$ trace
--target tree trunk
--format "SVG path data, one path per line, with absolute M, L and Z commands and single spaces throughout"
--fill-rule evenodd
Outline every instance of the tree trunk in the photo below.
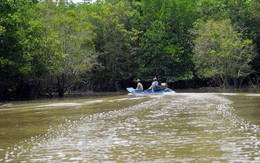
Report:
M 64 97 L 64 91 L 65 79 L 64 75 L 61 75 L 61 77 L 57 76 L 57 85 L 59 97 Z
M 227 88 L 229 87 L 228 76 L 228 63 L 225 63 L 225 69 L 224 82 L 224 87 Z

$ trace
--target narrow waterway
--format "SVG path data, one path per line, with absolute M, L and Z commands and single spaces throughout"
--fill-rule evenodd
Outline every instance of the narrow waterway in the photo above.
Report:
M 0 162 L 122 162 L 235 162 L 260 162 L 260 94 L 241 93 L 237 94 L 233 93 L 178 93 L 171 95 L 161 95 L 142 97 L 122 96 L 100 97 L 84 99 L 73 99 L 45 101 L 35 101 L 24 103 L 5 104 L 0 107 Z

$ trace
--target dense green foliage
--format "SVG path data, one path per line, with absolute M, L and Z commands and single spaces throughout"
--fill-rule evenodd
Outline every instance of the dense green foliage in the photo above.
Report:
M 210 20 L 206 23 L 202 22 L 197 25 L 198 30 L 194 32 L 198 35 L 194 41 L 195 46 L 194 49 L 194 62 L 196 66 L 197 72 L 200 76 L 214 77 L 219 78 L 225 87 L 229 86 L 229 78 L 233 79 L 235 87 L 238 83 L 237 80 L 252 73 L 252 69 L 251 69 L 249 64 L 253 59 L 255 57 L 255 53 L 252 48 L 252 43 L 250 40 L 241 38 L 242 34 L 237 32 L 233 30 L 229 20 L 225 20 L 219 21 Z
M 76 4 L 63 0 L 56 1 L 50 0 L 1 0 L 0 5 L 0 84 L 1 100 L 7 91 L 14 96 L 22 96 L 27 83 L 37 83 L 38 93 L 49 93 L 57 91 L 62 97 L 65 91 L 74 89 L 89 90 L 117 90 L 122 89 L 121 83 L 133 81 L 134 79 L 149 80 L 156 76 L 162 81 L 174 81 L 198 77 L 207 77 L 220 79 L 219 87 L 232 85 L 237 86 L 242 83 L 242 79 L 253 73 L 260 73 L 260 57 L 259 52 L 260 48 L 260 16 L 259 12 L 260 6 L 257 0 L 129 0 L 117 0 L 97 1 L 93 3 L 87 2 Z

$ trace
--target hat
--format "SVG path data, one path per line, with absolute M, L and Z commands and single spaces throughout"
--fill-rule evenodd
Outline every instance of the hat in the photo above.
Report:
M 161 86 L 166 86 L 168 84 L 164 83 L 161 83 Z
M 156 81 L 157 80 L 156 76 L 154 79 L 153 77 L 153 81 Z
M 135 80 L 138 82 L 140 82 L 140 79 Z

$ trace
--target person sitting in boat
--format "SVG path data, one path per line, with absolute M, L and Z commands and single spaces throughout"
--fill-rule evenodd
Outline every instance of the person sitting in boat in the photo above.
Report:
M 148 90 L 157 91 L 161 90 L 161 89 L 158 83 L 157 78 L 154 78 L 152 84 L 148 89 Z
M 168 90 L 168 86 L 167 83 L 161 83 L 160 87 L 162 91 L 163 90 Z
M 140 79 L 137 79 L 136 83 L 137 81 L 137 86 L 135 90 L 143 91 L 141 90 L 143 90 L 143 86 L 141 82 L 140 83 Z

